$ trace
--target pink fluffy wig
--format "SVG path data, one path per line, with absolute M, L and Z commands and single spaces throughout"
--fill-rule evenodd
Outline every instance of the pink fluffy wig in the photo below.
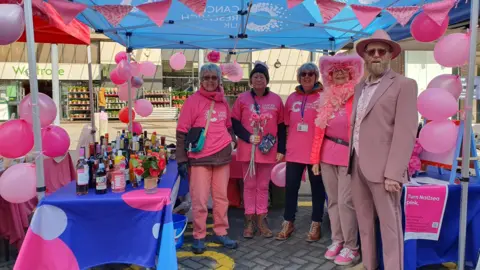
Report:
M 349 73 L 349 82 L 356 84 L 362 79 L 364 72 L 364 62 L 362 58 L 357 55 L 338 54 L 334 56 L 321 56 L 319 63 L 320 71 L 324 85 L 328 87 L 334 84 L 333 79 L 333 72 L 337 70 L 342 70 L 346 69 Z

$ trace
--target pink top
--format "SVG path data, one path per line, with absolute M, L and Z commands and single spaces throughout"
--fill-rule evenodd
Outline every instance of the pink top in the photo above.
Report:
M 344 166 L 348 166 L 349 151 L 349 147 L 341 144 L 338 144 L 324 137 L 323 143 L 321 149 L 321 162 L 333 165 Z M 328 125 L 324 134 L 329 137 L 334 138 L 340 139 L 347 142 L 349 141 L 348 135 L 349 129 L 349 125 L 348 123 L 350 120 L 344 107 L 335 113 L 335 117 L 328 121 Z
M 316 112 L 316 101 L 320 98 L 320 93 L 316 92 L 306 95 L 298 91 L 293 93 L 288 98 L 285 106 L 284 123 L 288 126 L 287 139 L 286 156 L 285 158 L 287 162 L 293 162 L 307 164 L 311 164 L 310 156 L 312 149 L 312 145 L 314 136 Z M 299 125 L 302 124 L 302 114 L 301 116 L 302 107 L 304 107 L 303 123 L 302 127 L 304 131 L 299 131 Z
M 267 123 L 264 129 L 263 135 L 271 134 L 277 137 L 277 141 L 275 145 L 268 154 L 264 154 L 256 147 L 255 158 L 255 162 L 262 163 L 276 163 L 277 143 L 278 145 L 277 129 L 279 124 L 284 122 L 284 107 L 280 96 L 272 92 L 268 92 L 268 94 L 261 96 L 255 96 L 255 99 L 260 108 L 260 114 L 270 114 L 272 117 Z M 239 95 L 233 106 L 232 113 L 232 117 L 240 121 L 243 126 L 251 133 L 253 134 L 253 128 L 250 121 L 251 116 L 255 113 L 254 101 L 250 90 Z M 242 140 L 238 140 L 237 153 L 236 161 L 245 162 L 251 161 L 250 160 L 252 145 Z
M 197 153 L 188 152 L 188 157 L 196 159 L 204 157 L 210 156 L 220 151 L 232 142 L 232 139 L 228 129 L 232 126 L 231 121 L 230 110 L 225 99 L 223 102 L 216 101 L 211 116 L 209 128 L 206 135 L 206 138 L 203 150 Z M 191 127 L 205 127 L 208 113 L 212 100 L 205 97 L 199 92 L 197 91 L 186 100 L 181 110 L 177 126 L 177 130 L 182 132 L 187 133 Z

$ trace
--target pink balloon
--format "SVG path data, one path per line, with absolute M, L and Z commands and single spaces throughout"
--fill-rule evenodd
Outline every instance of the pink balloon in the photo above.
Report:
M 0 20 L 0 24 L 2 27 L 2 32 L 0 36 L 0 45 L 8 45 L 17 41 L 22 35 L 25 29 L 25 25 L 24 14 L 23 8 L 19 5 L 15 4 L 1 4 Z
M 151 77 L 155 76 L 156 72 L 156 68 L 155 64 L 149 61 L 146 61 L 141 63 L 141 72 L 144 76 Z
M 417 107 L 420 114 L 429 120 L 443 120 L 448 118 L 454 115 L 458 110 L 458 105 L 456 99 L 448 92 L 440 88 L 431 88 L 422 92 L 419 96 L 417 100 Z
M 23 119 L 19 119 L 15 120 L 10 120 L 0 125 L 0 155 L 7 158 L 18 158 L 24 156 L 30 152 L 34 145 L 34 136 L 32 126 Z
M 233 75 L 227 76 L 229 80 L 233 82 L 237 82 L 241 81 L 242 77 L 243 79 L 243 74 L 237 74 Z
M 127 53 L 122 51 L 122 52 L 117 53 L 115 57 L 115 61 L 118 65 L 121 61 L 126 60 L 127 60 Z
M 143 130 L 142 126 L 139 122 L 133 121 L 132 126 L 132 131 L 137 134 L 141 134 Z
M 131 62 L 130 65 L 132 73 L 132 76 L 141 76 L 141 64 L 137 62 Z
M 7 201 L 13 203 L 22 203 L 26 202 L 30 200 L 36 196 L 36 185 L 37 179 L 36 174 L 35 165 L 30 163 L 20 163 L 14 165 L 6 170 L 0 178 L 0 195 Z
M 129 63 L 125 60 L 122 60 L 117 66 L 117 73 L 119 77 L 120 78 L 125 80 L 125 81 L 129 80 L 132 76 L 132 71 Z
M 450 150 L 455 146 L 457 138 L 458 133 L 458 129 L 456 125 L 452 121 L 448 120 L 442 120 L 438 121 L 433 121 L 426 124 L 421 130 L 419 136 L 419 141 L 422 147 L 428 152 L 437 154 L 444 153 Z
M 132 77 L 131 80 L 131 86 L 134 88 L 140 88 L 143 84 L 144 82 L 142 78 L 138 77 Z
M 118 92 L 119 99 L 123 101 L 128 101 L 129 97 L 128 96 L 128 84 L 123 84 L 121 85 L 120 86 Z M 131 87 L 131 99 L 133 100 L 136 98 L 137 90 L 136 88 Z
M 286 171 L 285 173 L 286 167 L 286 163 L 284 162 L 280 162 L 282 163 L 278 163 L 272 170 L 271 173 L 271 179 L 274 184 L 279 187 L 285 187 L 286 181 Z
M 70 139 L 68 134 L 63 128 L 54 125 L 50 125 L 50 126 L 43 128 L 41 133 L 42 139 L 43 152 L 45 156 L 52 157 L 52 158 L 59 157 L 64 155 L 68 152 L 70 145 Z
M 149 100 L 145 99 L 140 99 L 135 101 L 134 108 L 138 115 L 142 116 L 143 117 L 148 117 L 153 111 L 153 106 L 151 102 Z
M 42 128 L 49 125 L 56 119 L 57 109 L 55 103 L 48 95 L 42 93 L 38 93 L 38 104 L 40 116 L 40 122 Z M 19 105 L 19 113 L 20 117 L 28 122 L 28 123 L 33 124 L 32 114 L 33 116 L 32 105 L 31 94 L 29 94 L 23 98 Z
M 441 65 L 447 67 L 458 67 L 463 65 L 468 62 L 469 54 L 469 40 L 470 38 L 468 34 L 460 33 L 455 33 L 443 37 L 438 41 L 434 48 L 434 57 L 437 62 Z
M 116 68 L 110 72 L 110 78 L 112 82 L 113 83 L 117 85 L 121 85 L 125 83 L 126 81 L 127 80 L 123 78 L 118 75 L 118 69 Z
M 185 55 L 181 52 L 179 52 L 172 55 L 169 61 L 171 68 L 175 70 L 183 70 L 186 64 L 186 59 Z
M 424 42 L 431 42 L 436 40 L 443 36 L 446 31 L 448 27 L 449 21 L 448 17 L 444 20 L 441 26 L 440 26 L 433 20 L 423 12 L 416 16 L 413 20 L 411 24 L 410 29 L 412 35 L 417 41 Z
M 461 81 L 460 76 L 456 75 L 444 74 L 436 77 L 432 80 L 430 82 L 427 87 L 428 88 L 441 88 L 447 91 L 454 96 L 455 100 L 459 98 L 463 89 Z

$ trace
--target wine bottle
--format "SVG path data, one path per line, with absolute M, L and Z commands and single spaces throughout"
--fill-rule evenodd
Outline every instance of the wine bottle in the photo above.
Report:
M 98 194 L 106 194 L 107 192 L 107 180 L 105 166 L 103 163 L 99 163 L 99 166 L 97 171 L 96 172 L 96 188 L 95 193 Z
M 85 147 L 81 147 L 79 151 L 79 159 L 77 163 L 76 169 L 77 173 L 76 192 L 77 195 L 84 195 L 88 194 L 89 182 L 89 169 L 87 163 L 85 159 Z

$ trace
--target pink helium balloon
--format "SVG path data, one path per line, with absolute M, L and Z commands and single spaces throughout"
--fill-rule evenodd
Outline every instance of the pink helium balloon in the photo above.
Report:
M 417 100 L 417 107 L 420 114 L 429 120 L 443 120 L 448 118 L 455 114 L 458 110 L 458 105 L 456 99 L 448 92 L 440 88 L 431 88 L 422 92 L 419 96 Z
M 141 134 L 143 130 L 142 126 L 139 122 L 133 121 L 132 126 L 132 131 L 137 134 Z
M 0 178 L 0 195 L 7 201 L 13 203 L 22 203 L 26 202 L 30 200 L 36 196 L 36 185 L 37 179 L 36 174 L 35 165 L 30 163 L 20 163 L 14 165 L 6 170 Z
M 441 65 L 447 67 L 458 67 L 463 65 L 468 62 L 469 54 L 469 40 L 470 38 L 468 34 L 460 33 L 455 33 L 443 37 L 438 41 L 434 48 L 434 57 L 437 62 Z
M 448 27 L 449 21 L 449 17 L 445 18 L 441 26 L 440 26 L 433 20 L 423 12 L 416 16 L 413 20 L 411 24 L 410 29 L 412 35 L 417 41 L 424 42 L 431 42 L 436 40 L 443 36 L 446 31 Z
M 24 14 L 23 8 L 19 5 L 15 4 L 1 4 L 0 20 L 0 24 L 2 27 L 2 31 L 0 35 L 0 45 L 8 45 L 15 42 L 20 38 L 23 33 L 25 29 L 25 25 Z
M 142 116 L 143 117 L 148 117 L 153 111 L 153 106 L 151 102 L 149 100 L 145 99 L 140 99 L 135 101 L 134 108 L 138 115 Z
M 137 62 L 131 62 L 130 65 L 132 73 L 132 76 L 141 76 L 141 64 Z
M 175 70 L 183 70 L 186 64 L 186 59 L 185 55 L 181 52 L 179 52 L 172 55 L 169 61 L 171 68 Z
M 143 76 L 151 77 L 155 76 L 156 72 L 156 68 L 155 64 L 149 61 L 146 61 L 141 63 L 141 74 L 145 75 Z
M 126 81 L 127 80 L 119 76 L 117 67 L 110 72 L 110 78 L 112 82 L 113 83 L 117 85 L 121 85 L 125 83 Z
M 234 75 L 227 75 L 228 79 L 233 82 L 237 82 L 241 81 L 242 77 L 243 79 L 243 74 L 236 74 Z
M 125 60 L 122 60 L 117 66 L 117 73 L 119 77 L 120 78 L 126 81 L 130 79 L 132 76 L 132 71 L 129 63 Z
M 54 125 L 50 125 L 50 126 L 43 128 L 41 133 L 42 139 L 43 152 L 45 156 L 52 157 L 52 158 L 59 157 L 64 155 L 68 152 L 70 145 L 70 139 L 68 134 L 63 128 Z
M 436 77 L 432 80 L 430 82 L 427 87 L 428 88 L 441 88 L 447 91 L 454 96 L 455 100 L 459 98 L 463 89 L 461 81 L 460 76 L 457 75 L 443 74 Z
M 8 121 L 0 125 L 0 156 L 8 158 L 18 158 L 24 156 L 30 152 L 33 147 L 34 143 L 34 138 L 32 126 L 23 119 L 17 119 Z
M 119 88 L 118 93 L 119 99 L 122 101 L 128 101 L 129 98 L 128 93 L 128 84 L 122 84 Z M 137 90 L 136 88 L 131 87 L 131 96 L 130 96 L 133 101 L 136 98 Z
M 117 53 L 115 57 L 115 61 L 118 65 L 121 61 L 126 60 L 127 60 L 127 53 L 122 51 L 122 52 Z
M 144 82 L 142 78 L 138 77 L 132 77 L 131 80 L 131 86 L 134 88 L 140 88 L 143 84 Z
M 41 128 L 49 125 L 55 120 L 57 113 L 57 109 L 54 101 L 47 95 L 42 93 L 38 93 L 38 103 L 40 120 Z M 19 105 L 19 113 L 20 117 L 28 122 L 28 123 L 33 124 L 32 114 L 33 116 L 32 105 L 33 103 L 31 99 L 31 94 L 29 94 L 23 98 Z
M 286 181 L 286 172 L 285 174 L 286 163 L 284 162 L 280 162 L 282 163 L 279 163 L 272 169 L 271 174 L 271 179 L 274 184 L 279 187 L 285 187 Z
M 448 120 L 442 120 L 438 121 L 433 121 L 426 124 L 421 130 L 419 136 L 419 141 L 422 147 L 428 152 L 437 154 L 444 153 L 450 150 L 455 146 L 457 138 L 458 133 L 458 129 L 456 125 L 452 121 Z

